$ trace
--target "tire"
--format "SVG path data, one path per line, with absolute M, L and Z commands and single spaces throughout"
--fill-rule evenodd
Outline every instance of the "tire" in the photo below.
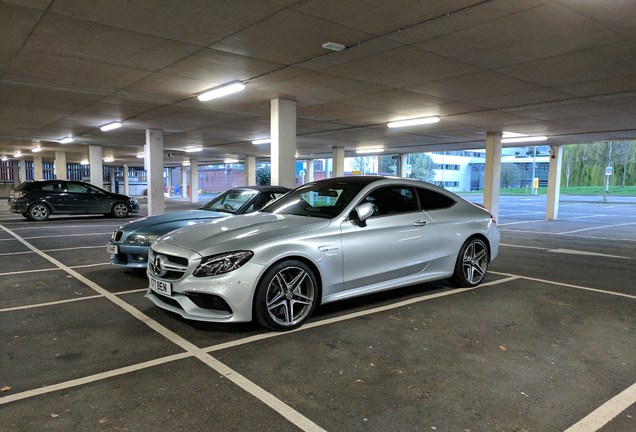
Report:
M 46 204 L 40 203 L 35 203 L 30 206 L 27 211 L 26 216 L 29 219 L 35 221 L 43 221 L 49 218 L 50 214 L 50 209 Z
M 481 239 L 476 237 L 472 237 L 465 242 L 461 249 L 457 259 L 453 276 L 449 279 L 452 284 L 459 287 L 473 287 L 479 285 L 485 278 L 489 262 L 489 250 L 485 242 Z
M 264 275 L 257 288 L 254 301 L 254 316 L 260 325 L 273 330 L 290 330 L 301 326 L 311 315 L 316 308 L 319 290 L 316 278 L 312 270 L 303 262 L 295 260 L 285 260 L 271 267 Z
M 121 202 L 116 202 L 113 206 L 110 214 L 114 217 L 118 218 L 122 218 L 126 217 L 130 215 L 131 211 L 130 207 L 125 203 Z

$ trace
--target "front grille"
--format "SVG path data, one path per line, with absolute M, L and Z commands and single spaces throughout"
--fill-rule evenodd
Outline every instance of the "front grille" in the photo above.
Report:
M 162 302 L 174 307 L 176 307 L 180 309 L 182 309 L 181 305 L 175 300 L 169 297 L 152 292 L 155 294 L 155 297 L 162 301 Z
M 221 298 L 215 295 L 189 292 L 184 294 L 194 303 L 200 308 L 218 310 L 223 311 L 228 313 L 232 313 L 232 311 L 228 304 Z
M 149 254 L 148 266 L 152 273 L 158 277 L 165 280 L 179 280 L 185 273 L 188 266 L 188 262 L 187 258 L 171 255 L 163 254 L 159 254 L 152 250 L 151 250 Z
M 119 230 L 117 230 L 114 235 L 113 237 L 113 241 L 116 242 L 120 242 L 123 236 L 123 231 Z

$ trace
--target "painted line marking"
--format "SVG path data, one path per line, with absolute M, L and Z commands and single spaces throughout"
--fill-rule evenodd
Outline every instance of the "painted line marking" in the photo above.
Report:
M 590 432 L 597 431 L 603 427 L 620 414 L 636 402 L 636 383 L 635 383 L 605 403 L 575 424 L 564 431 L 567 432 Z
M 18 306 L 0 309 L 0 313 L 3 312 L 8 312 L 12 311 L 29 309 L 33 308 L 44 307 L 74 302 L 94 299 L 99 298 L 103 298 L 104 296 L 100 294 L 90 296 L 86 296 L 70 299 L 49 302 L 29 305 Z M 146 292 L 148 288 L 144 288 L 140 289 L 136 289 L 118 292 L 112 293 L 117 296 L 129 294 L 133 293 Z
M 47 249 L 42 249 L 43 252 L 50 252 L 67 251 L 71 250 L 72 251 L 79 249 L 90 249 L 105 248 L 105 245 L 101 245 L 97 246 L 84 246 L 69 248 Z M 16 255 L 25 254 L 32 254 L 36 252 L 30 251 L 22 251 L 20 252 L 0 253 L 0 256 Z
M 26 240 L 39 239 L 45 238 L 46 239 L 52 238 L 69 237 L 86 236 L 90 236 L 105 235 L 112 236 L 112 232 L 107 232 L 105 233 L 99 233 L 77 234 L 71 234 L 59 235 L 41 236 L 25 237 L 22 239 Z
M 185 351 L 193 355 L 244 390 L 260 400 L 266 405 L 276 411 L 283 417 L 304 431 L 324 431 L 318 425 L 282 401 L 216 359 L 187 340 L 165 327 L 129 304 L 69 267 L 59 261 L 39 250 L 15 233 L 0 225 L 0 228 L 16 238 L 20 242 L 40 256 L 76 278 L 118 306 Z M 0 404 L 6 403 L 4 398 L 0 398 Z
M 577 230 L 562 232 L 558 234 L 570 234 L 578 232 L 593 230 L 599 229 L 616 227 L 621 226 L 635 225 L 636 223 L 636 222 L 633 222 L 629 223 L 625 223 L 608 225 L 593 227 L 585 228 Z
M 41 225 L 16 228 L 12 228 L 11 231 L 27 230 L 42 229 L 53 229 L 76 228 L 95 227 L 99 227 L 103 228 L 110 227 L 116 228 L 122 225 L 95 224 L 90 225 L 64 225 L 54 226 L 56 225 L 48 226 L 39 226 Z
M 514 245 L 510 244 L 500 243 L 500 246 L 517 248 L 539 250 L 545 251 L 550 253 L 571 254 L 576 255 L 595 256 L 612 258 L 625 259 L 636 259 L 636 258 L 621 256 L 611 255 L 607 254 L 588 251 L 575 250 L 569 249 L 553 249 L 540 247 L 520 245 Z
M 624 238 L 601 237 L 597 236 L 589 236 L 583 235 L 567 234 L 551 232 L 547 232 L 526 230 L 500 229 L 500 232 L 523 233 L 537 235 L 546 235 L 555 236 L 560 235 L 574 237 L 578 238 L 593 239 L 613 241 L 618 241 L 625 242 L 623 241 L 632 242 L 636 242 L 636 239 Z

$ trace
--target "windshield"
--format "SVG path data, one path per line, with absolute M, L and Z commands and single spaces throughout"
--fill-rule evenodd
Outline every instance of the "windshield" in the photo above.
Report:
M 342 211 L 360 191 L 366 185 L 361 183 L 353 183 L 345 181 L 320 181 L 322 182 L 310 183 L 296 189 L 265 207 L 262 211 L 270 213 L 326 218 L 332 218 L 338 216 Z
M 259 193 L 255 190 L 243 189 L 231 189 L 224 192 L 200 208 L 202 210 L 215 211 L 236 214 L 238 210 L 246 204 L 253 197 Z

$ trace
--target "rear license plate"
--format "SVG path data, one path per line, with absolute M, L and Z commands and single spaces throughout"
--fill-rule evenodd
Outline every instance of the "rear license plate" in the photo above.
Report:
M 152 277 L 149 277 L 150 281 L 150 286 L 151 290 L 155 291 L 155 292 L 169 296 L 171 296 L 172 292 L 171 283 L 158 280 Z
M 112 245 L 108 244 L 107 247 L 107 253 L 112 254 L 118 254 L 118 246 L 116 245 Z

